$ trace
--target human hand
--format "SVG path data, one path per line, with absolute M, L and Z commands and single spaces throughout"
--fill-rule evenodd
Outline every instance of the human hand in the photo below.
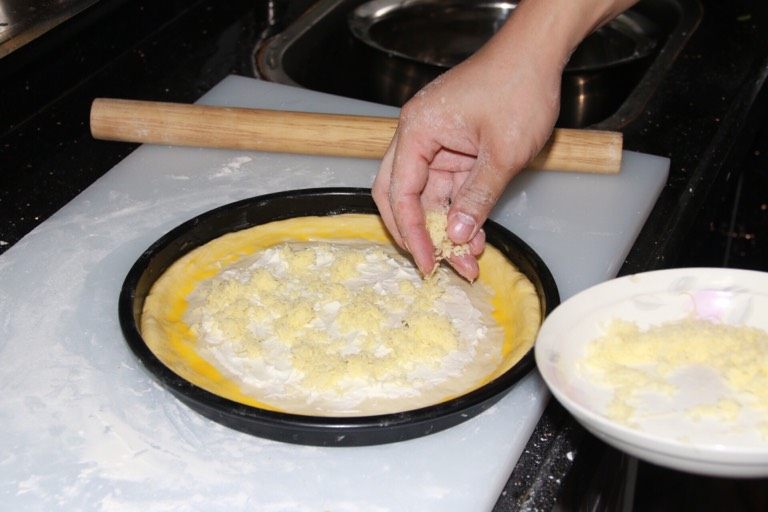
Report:
M 484 249 L 485 237 L 481 227 L 511 178 L 536 156 L 550 136 L 558 114 L 561 74 L 571 52 L 586 34 L 632 4 L 634 0 L 549 0 L 520 3 L 511 18 L 493 38 L 473 56 L 436 79 L 403 106 L 397 130 L 380 166 L 372 191 L 383 220 L 396 242 L 410 252 L 422 273 L 428 274 L 436 263 L 434 249 L 425 228 L 425 212 L 449 206 L 447 236 L 456 244 L 469 243 L 470 254 L 449 257 L 449 262 L 459 274 L 472 281 L 478 276 L 477 257 Z
M 511 178 L 536 155 L 550 136 L 558 112 L 561 66 L 547 68 L 536 61 L 533 53 L 507 52 L 504 48 L 488 47 L 428 85 L 403 107 L 398 128 L 391 144 L 383 159 L 373 187 L 373 194 L 385 224 L 399 245 L 411 252 L 418 267 L 426 275 L 435 265 L 434 250 L 425 227 L 425 212 L 448 207 L 448 236 L 456 244 L 469 243 L 470 254 L 450 257 L 449 262 L 459 274 L 472 281 L 478 276 L 477 257 L 484 249 L 485 237 L 481 227 Z

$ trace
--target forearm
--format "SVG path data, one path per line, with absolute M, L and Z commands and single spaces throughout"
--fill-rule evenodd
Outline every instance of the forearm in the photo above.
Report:
M 536 60 L 540 68 L 562 71 L 571 54 L 584 38 L 596 29 L 606 23 L 637 2 L 637 0 L 523 0 L 519 4 L 510 19 L 478 54 L 484 56 L 493 58 L 508 55 L 525 55 Z

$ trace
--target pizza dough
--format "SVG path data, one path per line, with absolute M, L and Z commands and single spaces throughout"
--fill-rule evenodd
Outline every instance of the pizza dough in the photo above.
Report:
M 491 246 L 481 260 L 481 280 L 472 286 L 445 267 L 424 281 L 409 259 L 395 249 L 376 215 L 347 214 L 330 217 L 305 217 L 270 223 L 220 237 L 183 256 L 158 279 L 145 301 L 141 330 L 149 348 L 170 368 L 184 378 L 216 394 L 248 405 L 300 414 L 332 416 L 382 414 L 428 406 L 465 393 L 503 373 L 531 348 L 540 322 L 539 301 L 532 284 Z

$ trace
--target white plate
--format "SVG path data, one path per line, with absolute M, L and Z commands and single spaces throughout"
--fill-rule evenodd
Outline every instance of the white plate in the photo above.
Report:
M 542 326 L 535 347 L 536 362 L 543 377 L 554 395 L 585 428 L 610 445 L 649 462 L 688 472 L 717 476 L 740 477 L 768 477 L 768 440 L 751 423 L 763 413 L 749 411 L 739 416 L 739 424 L 695 420 L 684 412 L 698 393 L 699 402 L 723 384 L 717 379 L 709 379 L 674 395 L 677 408 L 652 425 L 643 424 L 629 426 L 609 418 L 604 412 L 613 392 L 608 387 L 589 380 L 589 376 L 578 368 L 578 361 L 584 357 L 587 345 L 601 335 L 610 320 L 619 319 L 637 323 L 640 329 L 693 316 L 734 325 L 743 325 L 768 330 L 768 273 L 730 269 L 702 268 L 686 268 L 641 273 L 608 281 L 583 291 L 563 303 L 550 314 Z

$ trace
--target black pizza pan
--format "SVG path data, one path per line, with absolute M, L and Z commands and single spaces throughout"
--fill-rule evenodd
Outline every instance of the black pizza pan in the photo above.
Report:
M 147 345 L 140 332 L 141 316 L 145 299 L 155 281 L 178 259 L 190 251 L 225 234 L 270 222 L 304 216 L 324 216 L 348 213 L 378 213 L 369 189 L 349 188 L 319 188 L 276 193 L 247 199 L 214 209 L 183 223 L 160 238 L 139 257 L 125 278 L 119 299 L 118 310 L 121 328 L 129 347 L 153 377 L 179 400 L 205 417 L 239 431 L 283 442 L 324 446 L 361 446 L 396 442 L 423 436 L 449 428 L 478 414 L 498 401 L 523 377 L 535 367 L 533 349 L 504 373 L 481 387 L 439 404 L 396 413 L 349 417 L 323 417 L 271 411 L 233 401 L 210 392 L 180 377 L 156 357 Z M 493 245 L 533 283 L 540 298 L 542 319 L 559 304 L 559 295 L 554 279 L 541 258 L 522 240 L 496 222 L 488 221 L 484 226 L 487 242 Z

